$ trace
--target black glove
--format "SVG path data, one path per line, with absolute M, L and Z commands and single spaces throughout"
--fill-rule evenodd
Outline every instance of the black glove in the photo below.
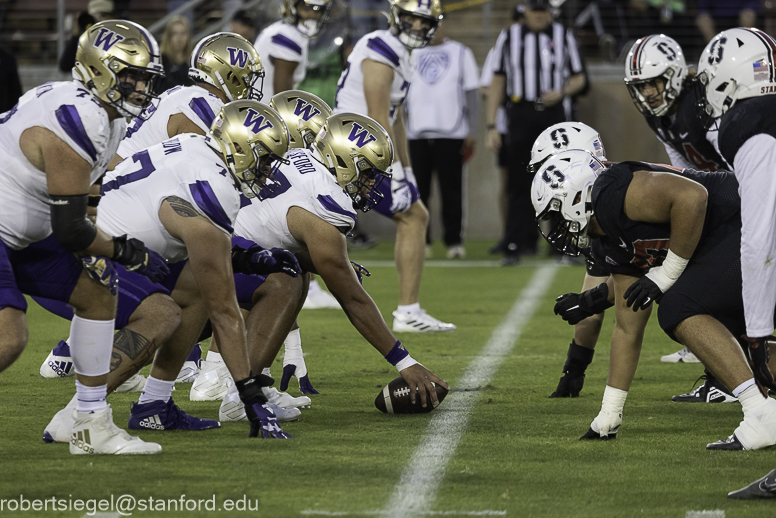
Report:
M 129 271 L 135 271 L 147 277 L 154 282 L 160 282 L 169 272 L 166 260 L 158 253 L 145 247 L 143 242 L 134 238 L 129 239 L 126 234 L 121 236 L 113 238 L 114 248 L 114 253 L 113 260 L 124 266 Z
M 566 372 L 560 379 L 556 389 L 548 398 L 555 398 L 578 397 L 583 385 L 585 377 L 585 374 L 577 374 Z
M 768 389 L 776 390 L 776 381 L 769 368 L 768 362 L 770 357 L 769 344 L 769 337 L 750 338 L 744 335 L 741 339 L 740 343 L 744 349 L 749 364 L 759 388 L 765 397 L 768 397 Z
M 350 262 L 357 276 L 359 283 L 362 284 L 363 276 L 371 277 L 371 273 L 365 267 L 360 264 L 350 260 Z
M 233 270 L 237 273 L 264 275 L 269 275 L 275 273 L 283 273 L 292 277 L 296 277 L 302 273 L 301 268 L 295 255 L 289 251 L 281 248 L 264 249 L 255 245 L 246 250 L 239 247 L 233 247 L 232 252 L 232 260 Z
M 615 304 L 608 302 L 608 297 L 609 291 L 606 282 L 595 287 L 580 294 L 570 293 L 559 296 L 556 300 L 556 304 L 554 308 L 554 313 L 561 316 L 563 320 L 567 322 L 571 325 L 575 325 L 586 318 L 604 311 Z
M 249 437 L 258 437 L 260 433 L 262 438 L 288 439 L 292 437 L 281 430 L 273 410 L 267 403 L 267 399 L 262 390 L 263 387 L 271 386 L 275 381 L 270 377 L 260 374 L 235 382 L 242 403 L 243 402 L 250 425 Z
M 645 310 L 656 300 L 664 294 L 657 285 L 647 276 L 643 276 L 631 285 L 624 293 L 624 298 L 627 299 L 626 305 L 635 312 L 640 309 Z

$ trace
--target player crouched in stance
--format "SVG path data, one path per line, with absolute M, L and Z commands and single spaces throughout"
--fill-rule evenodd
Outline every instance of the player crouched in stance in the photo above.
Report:
M 147 241 L 171 263 L 171 271 L 159 286 L 132 286 L 135 301 L 143 300 L 155 291 L 167 290 L 182 309 L 181 325 L 156 353 L 152 370 L 138 404 L 132 407 L 129 427 L 157 429 L 205 429 L 219 426 L 216 421 L 192 418 L 182 413 L 172 402 L 171 395 L 176 377 L 208 318 L 221 341 L 221 353 L 235 383 L 251 424 L 251 436 L 286 438 L 261 389 L 274 383 L 270 377 L 250 375 L 245 325 L 240 311 L 232 266 L 231 237 L 242 195 L 249 198 L 275 186 L 269 178 L 276 163 L 288 148 L 288 130 L 275 111 L 257 101 L 243 100 L 227 104 L 217 113 L 209 137 L 192 134 L 179 135 L 132 156 L 106 175 L 98 220 L 110 234 L 129 232 Z M 134 363 L 111 372 L 117 383 L 138 370 L 143 364 Z M 253 254 L 242 262 L 246 268 L 265 258 L 264 254 Z M 52 435 L 67 425 L 56 418 L 50 425 Z M 158 428 L 143 424 L 158 423 Z
M 745 418 L 728 439 L 707 445 L 708 449 L 740 450 L 759 449 L 776 444 L 776 401 L 767 398 L 756 382 L 736 338 L 744 332 L 744 324 L 739 247 L 741 235 L 740 207 L 735 176 L 727 172 L 702 173 L 637 162 L 622 162 L 606 167 L 587 151 L 571 150 L 554 156 L 542 165 L 533 180 L 532 193 L 538 221 L 549 221 L 551 229 L 545 236 L 552 246 L 565 253 L 576 255 L 589 246 L 592 260 L 612 275 L 614 283 L 616 320 L 611 347 L 610 369 L 601 410 L 582 439 L 615 438 L 622 422 L 622 411 L 638 363 L 644 329 L 655 300 L 660 300 L 658 317 L 661 327 L 671 338 L 688 347 L 740 400 Z
M 235 235 L 265 248 L 281 247 L 296 253 L 304 270 L 319 275 L 342 307 L 351 322 L 361 335 L 395 367 L 413 390 L 412 399 L 413 404 L 418 393 L 423 406 L 439 404 L 432 383 L 447 384 L 412 358 L 404 347 L 391 332 L 373 301 L 359 283 L 359 275 L 348 260 L 346 235 L 354 226 L 357 215 L 354 208 L 363 212 L 371 210 L 383 198 L 378 189 L 381 183 L 390 179 L 386 171 L 394 160 L 393 146 L 387 132 L 371 118 L 351 113 L 341 113 L 329 117 L 312 142 L 310 149 L 294 149 L 286 155 L 288 163 L 279 165 L 273 177 L 279 186 L 261 202 L 254 200 L 240 211 L 235 228 Z M 277 351 L 267 348 L 252 357 L 263 367 L 269 366 Z
M 74 423 L 66 438 L 72 454 L 145 454 L 161 452 L 161 446 L 132 437 L 114 425 L 111 407 L 105 402 L 116 311 L 116 282 L 101 284 L 88 274 L 96 261 L 112 269 L 114 261 L 155 280 L 166 272 L 165 261 L 138 241 L 121 234 L 109 235 L 86 218 L 89 187 L 99 178 L 114 155 L 126 127 L 124 118 L 138 115 L 150 102 L 154 82 L 163 75 L 158 45 L 150 33 L 132 22 L 116 20 L 95 24 L 80 37 L 73 82 L 47 83 L 25 94 L 13 109 L 0 117 L 0 145 L 4 158 L 0 182 L 0 275 L 2 279 L 0 321 L 3 331 L 0 341 L 0 372 L 12 364 L 24 348 L 28 338 L 25 314 L 27 306 L 22 293 L 51 298 L 71 305 L 75 312 L 71 325 L 72 355 L 76 373 L 76 402 L 73 414 Z M 177 326 L 177 310 L 165 312 Z

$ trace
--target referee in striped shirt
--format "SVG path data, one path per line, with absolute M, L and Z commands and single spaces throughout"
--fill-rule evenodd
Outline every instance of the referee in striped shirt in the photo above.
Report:
M 554 124 L 566 121 L 571 107 L 571 97 L 585 88 L 587 79 L 572 31 L 555 22 L 549 10 L 549 0 L 526 0 L 522 19 L 501 32 L 495 46 L 493 64 L 494 77 L 489 89 L 487 109 L 487 147 L 496 152 L 502 145 L 507 146 L 508 168 L 507 190 L 508 204 L 504 235 L 500 243 L 505 255 L 501 265 L 515 265 L 522 254 L 536 253 L 537 247 L 537 235 L 534 210 L 530 198 L 531 175 L 526 172 L 533 143 L 543 130 Z M 495 127 L 498 108 L 505 103 L 507 109 L 508 133 L 504 143 Z

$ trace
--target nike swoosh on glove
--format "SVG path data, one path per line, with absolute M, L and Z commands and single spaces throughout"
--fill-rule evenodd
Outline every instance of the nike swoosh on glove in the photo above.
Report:
M 645 275 L 630 285 L 624 294 L 624 298 L 627 299 L 626 305 L 635 312 L 640 309 L 645 310 L 657 299 L 663 294 L 659 287 L 649 277 Z

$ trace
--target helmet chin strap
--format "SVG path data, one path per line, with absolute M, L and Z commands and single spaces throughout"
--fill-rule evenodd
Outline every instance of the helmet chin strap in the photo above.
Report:
M 216 76 L 220 85 L 220 88 L 226 96 L 229 101 L 234 101 L 234 99 L 231 93 L 227 87 L 226 83 L 223 79 L 219 71 L 216 70 L 215 73 Z

